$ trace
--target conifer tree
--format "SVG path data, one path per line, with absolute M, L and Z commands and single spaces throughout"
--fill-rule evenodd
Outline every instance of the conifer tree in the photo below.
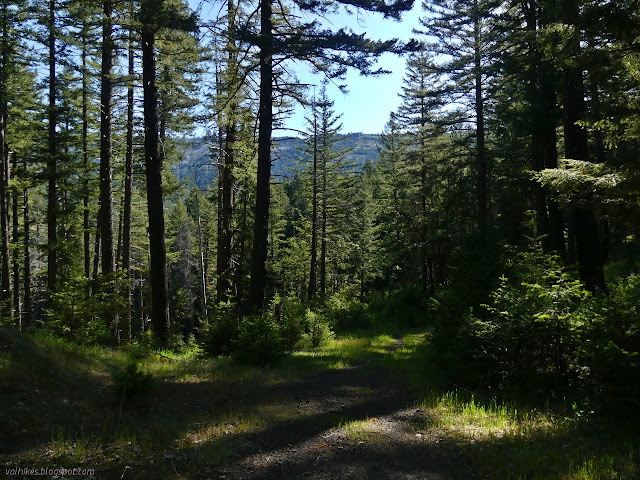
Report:
M 274 64 L 285 59 L 297 59 L 310 62 L 313 68 L 330 76 L 340 76 L 350 67 L 357 69 L 363 74 L 380 73 L 371 71 L 373 60 L 386 51 L 402 51 L 406 49 L 396 41 L 376 42 L 343 29 L 337 30 L 323 29 L 317 20 L 306 23 L 297 23 L 279 3 L 275 12 L 273 0 L 259 0 L 260 30 L 256 32 L 252 31 L 251 25 L 242 26 L 243 38 L 257 47 L 260 72 L 258 118 L 259 125 L 258 138 L 258 168 L 249 302 L 252 309 L 260 309 L 264 306 L 267 275 L 271 163 L 271 150 L 273 119 Z M 368 11 L 381 13 L 385 16 L 398 19 L 401 13 L 411 8 L 412 1 L 399 0 L 390 4 L 375 2 L 359 2 L 357 6 Z M 338 1 L 325 4 L 294 2 L 302 11 L 321 15 L 333 8 L 339 7 L 342 3 Z M 285 20 L 276 26 L 274 22 L 274 13 L 284 16 Z M 351 5 L 350 1 L 343 5 Z
M 482 237 L 486 240 L 488 220 L 488 183 L 487 176 L 486 117 L 485 106 L 488 94 L 488 82 L 492 74 L 491 68 L 494 60 L 494 48 L 495 30 L 492 23 L 496 9 L 500 7 L 501 2 L 490 0 L 427 0 L 422 3 L 428 15 L 420 20 L 425 33 L 434 39 L 428 43 L 428 48 L 443 59 L 439 64 L 441 73 L 447 76 L 450 80 L 446 90 L 449 103 L 462 108 L 468 115 L 461 120 L 474 124 L 474 153 L 476 168 L 477 217 L 478 228 Z
M 163 342 L 168 339 L 170 321 L 169 314 L 168 282 L 164 219 L 164 198 L 162 182 L 162 157 L 159 146 L 158 97 L 156 65 L 156 35 L 161 28 L 173 28 L 187 31 L 195 29 L 195 21 L 193 16 L 185 15 L 186 8 L 183 4 L 175 5 L 168 1 L 157 2 L 149 0 L 143 0 L 140 5 L 139 20 L 141 24 L 142 59 L 144 103 L 145 145 L 145 161 L 147 185 L 147 197 L 149 224 L 151 282 L 152 286 L 152 320 L 155 333 Z
M 101 76 L 101 92 L 100 97 L 101 111 L 100 134 L 100 203 L 101 207 L 100 214 L 102 273 L 109 281 L 115 270 L 115 264 L 113 230 L 113 193 L 112 186 L 113 182 L 112 163 L 112 101 L 113 89 L 112 84 L 114 47 L 112 27 L 113 4 L 111 0 L 103 0 L 102 49 Z M 113 331 L 117 342 L 120 338 L 119 328 L 116 317 L 111 317 L 105 319 Z

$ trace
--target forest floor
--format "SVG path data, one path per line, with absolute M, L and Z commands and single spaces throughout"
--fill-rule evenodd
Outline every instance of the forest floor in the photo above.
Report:
M 0 329 L 0 463 L 7 478 L 35 478 L 24 475 L 11 475 L 11 468 L 78 468 L 95 470 L 73 478 L 120 479 L 447 479 L 582 479 L 637 478 L 638 437 L 605 430 L 601 425 L 594 429 L 549 414 L 482 403 L 460 393 L 429 391 L 415 379 L 425 377 L 425 351 L 426 332 L 363 333 L 341 336 L 320 350 L 296 353 L 270 368 L 251 368 L 226 359 L 205 359 L 197 355 L 151 355 L 141 360 L 141 369 L 154 376 L 151 390 L 132 399 L 124 399 L 114 387 L 113 373 L 123 369 L 130 357 L 125 352 L 96 347 L 79 347 L 59 340 L 23 336 Z

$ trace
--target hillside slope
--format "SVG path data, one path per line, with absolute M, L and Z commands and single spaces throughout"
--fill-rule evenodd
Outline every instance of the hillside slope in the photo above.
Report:
M 184 152 L 181 161 L 172 168 L 179 181 L 192 181 L 201 189 L 205 189 L 211 186 L 217 176 L 217 171 L 210 158 L 209 142 L 203 138 L 185 140 Z M 304 144 L 303 139 L 292 137 L 274 138 L 272 174 L 285 177 L 292 177 L 295 173 Z M 353 133 L 343 136 L 336 146 L 341 149 L 352 149 L 346 154 L 346 158 L 361 167 L 367 160 L 377 161 L 379 154 L 377 148 L 380 135 L 357 133 Z

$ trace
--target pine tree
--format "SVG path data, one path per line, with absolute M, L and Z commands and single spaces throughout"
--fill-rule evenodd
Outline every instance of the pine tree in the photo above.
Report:
M 113 230 L 113 193 L 112 186 L 113 182 L 112 163 L 112 104 L 113 88 L 112 84 L 114 47 L 112 27 L 113 4 L 111 0 L 103 0 L 102 51 L 101 76 L 101 92 L 100 97 L 101 111 L 100 134 L 100 203 L 101 207 L 100 214 L 102 273 L 106 279 L 110 280 L 115 270 L 115 264 Z M 104 318 L 113 330 L 117 343 L 120 339 L 119 327 L 117 323 L 117 317 Z
M 152 286 L 152 320 L 155 334 L 163 341 L 167 342 L 170 322 L 169 313 L 168 282 L 164 219 L 164 197 L 162 183 L 162 158 L 159 148 L 159 126 L 157 109 L 158 101 L 155 42 L 158 31 L 163 28 L 174 28 L 186 31 L 193 30 L 196 24 L 193 17 L 184 15 L 185 7 L 179 10 L 168 1 L 159 2 L 143 0 L 140 7 L 139 18 L 141 25 L 142 59 L 144 103 L 145 145 L 145 157 L 149 227 L 151 280 Z
M 261 309 L 264 303 L 267 280 L 267 264 L 269 224 L 271 149 L 273 122 L 274 63 L 293 58 L 310 62 L 314 69 L 325 72 L 330 77 L 340 76 L 350 67 L 358 69 L 363 74 L 377 73 L 371 70 L 373 60 L 386 51 L 402 51 L 406 49 L 396 41 L 377 42 L 341 29 L 337 31 L 322 29 L 317 21 L 306 23 L 297 23 L 279 3 L 276 13 L 286 17 L 282 24 L 274 25 L 274 6 L 272 0 L 260 0 L 260 32 L 253 32 L 250 25 L 240 27 L 244 38 L 258 48 L 258 63 L 260 70 L 258 118 L 259 125 L 258 138 L 258 165 L 254 231 L 249 302 L 252 309 Z M 389 4 L 374 2 L 359 2 L 358 7 L 368 11 L 381 13 L 386 17 L 398 18 L 402 12 L 411 8 L 413 2 L 400 0 Z M 294 4 L 303 11 L 320 15 L 342 4 L 337 2 L 320 5 L 315 3 L 297 2 Z
M 460 106 L 469 114 L 461 120 L 474 124 L 474 152 L 476 168 L 477 217 L 478 228 L 482 238 L 486 241 L 489 212 L 488 207 L 487 153 L 486 140 L 486 117 L 485 106 L 488 94 L 488 81 L 492 75 L 491 68 L 494 61 L 494 41 L 496 33 L 492 23 L 496 11 L 502 3 L 491 0 L 428 0 L 422 4 L 429 15 L 420 20 L 425 34 L 435 39 L 428 44 L 429 50 L 444 59 L 439 64 L 441 73 L 450 79 L 447 89 L 448 99 L 452 105 Z

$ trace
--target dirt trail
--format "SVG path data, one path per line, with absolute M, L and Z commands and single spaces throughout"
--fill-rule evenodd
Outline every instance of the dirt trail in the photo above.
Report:
M 379 366 L 366 363 L 349 368 L 325 371 L 302 382 L 290 385 L 284 392 L 282 388 L 259 392 L 263 398 L 295 398 L 304 415 L 303 419 L 279 425 L 249 436 L 241 455 L 242 460 L 219 473 L 218 478 L 243 480 L 256 479 L 328 479 L 425 479 L 442 480 L 475 478 L 457 447 L 429 428 L 429 412 L 415 407 L 404 382 Z M 403 344 L 398 338 L 395 349 Z

